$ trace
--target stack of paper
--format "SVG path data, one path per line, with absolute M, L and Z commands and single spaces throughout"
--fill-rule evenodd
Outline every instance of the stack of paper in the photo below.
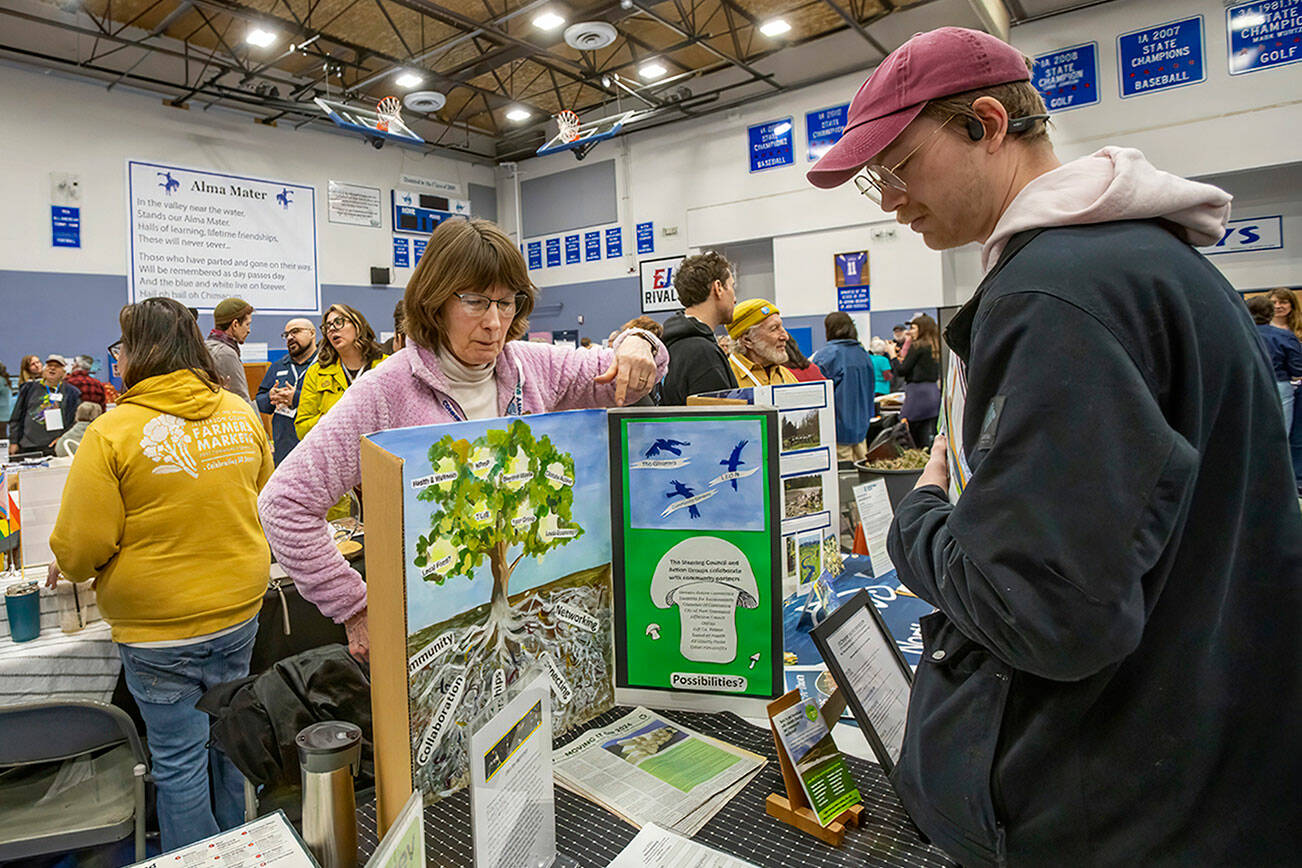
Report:
M 698 831 L 761 770 L 766 761 L 763 757 L 681 727 L 647 709 L 639 707 L 608 727 L 593 730 L 553 754 L 555 777 L 559 784 L 606 808 L 639 828 L 651 822 L 689 837 Z

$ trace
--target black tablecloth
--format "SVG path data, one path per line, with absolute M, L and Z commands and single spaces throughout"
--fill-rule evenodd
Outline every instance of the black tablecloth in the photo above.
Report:
M 752 726 L 731 713 L 709 714 L 663 711 L 663 716 L 692 729 L 762 755 L 770 760 L 760 773 L 695 836 L 696 841 L 762 866 L 803 866 L 819 868 L 838 866 L 900 866 L 906 868 L 945 868 L 954 864 L 942 853 L 922 842 L 878 765 L 852 757 L 846 757 L 865 804 L 860 827 L 848 829 L 843 845 L 835 848 L 766 815 L 764 806 L 767 794 L 785 792 L 770 731 Z M 605 867 L 634 837 L 638 830 L 597 805 L 556 786 L 557 849 L 583 866 Z M 424 820 L 428 866 L 473 866 L 469 792 L 464 789 L 453 796 L 426 806 Z M 369 799 L 359 807 L 359 865 L 378 847 L 375 801 Z M 628 712 L 628 708 L 617 708 L 555 739 L 556 748 L 568 743 L 589 728 L 608 725 Z

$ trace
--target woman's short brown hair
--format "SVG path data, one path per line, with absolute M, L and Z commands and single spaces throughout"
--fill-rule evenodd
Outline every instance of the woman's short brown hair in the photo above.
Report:
M 146 379 L 187 368 L 214 391 L 219 390 L 225 379 L 218 371 L 200 333 L 198 325 L 186 307 L 171 298 L 153 297 L 122 307 L 119 317 L 122 336 L 123 363 L 119 368 L 124 384 L 129 388 Z
M 538 291 L 529 278 L 525 261 L 518 248 L 496 224 L 488 220 L 451 218 L 443 221 L 434 231 L 406 289 L 404 297 L 407 337 L 418 345 L 436 351 L 443 342 L 445 330 L 440 314 L 445 303 L 457 292 L 482 292 L 494 286 L 502 286 L 523 297 L 517 304 L 515 314 L 506 334 L 507 341 L 521 338 L 528 331 L 528 317 L 537 301 Z
M 357 335 L 353 344 L 363 355 L 363 369 L 368 369 L 372 363 L 384 357 L 384 350 L 376 340 L 375 334 L 370 324 L 360 312 L 348 305 L 341 303 L 335 303 L 326 308 L 321 321 L 321 333 L 324 339 L 320 343 L 317 359 L 320 366 L 324 367 L 332 364 L 338 359 L 338 355 L 329 339 L 326 323 L 334 312 L 344 315 L 355 325 Z

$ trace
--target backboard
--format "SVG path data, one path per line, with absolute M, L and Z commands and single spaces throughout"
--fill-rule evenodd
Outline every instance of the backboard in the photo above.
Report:
M 341 128 L 362 134 L 374 143 L 389 139 L 410 144 L 424 144 L 425 140 L 410 129 L 400 119 L 390 118 L 382 118 L 373 108 L 351 105 L 315 97 L 314 102 Z M 382 120 L 387 120 L 387 130 L 378 129 Z
M 562 133 L 558 132 L 535 153 L 540 156 L 567 150 L 574 150 L 577 158 L 581 160 L 591 148 L 601 141 L 612 138 L 619 133 L 623 126 L 633 120 L 639 113 L 635 111 L 627 111 L 595 121 L 580 123 L 577 138 L 566 141 Z

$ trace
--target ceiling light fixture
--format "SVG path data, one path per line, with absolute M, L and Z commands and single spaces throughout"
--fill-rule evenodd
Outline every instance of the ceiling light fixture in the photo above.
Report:
M 517 107 L 510 110 L 506 113 L 507 119 L 516 122 L 521 122 L 527 120 L 531 117 L 531 112 L 521 107 Z
M 639 76 L 644 80 L 655 80 L 665 75 L 667 71 L 665 67 L 657 61 L 649 61 L 641 66 L 638 71 Z
M 424 82 L 423 76 L 411 71 L 403 71 L 396 77 L 395 82 L 399 87 L 408 88 L 416 87 Z
M 246 37 L 246 42 L 257 47 L 264 48 L 269 46 L 276 41 L 277 35 L 273 32 L 263 29 L 259 27 L 255 27 L 247 32 Z
M 783 19 L 779 18 L 766 22 L 760 26 L 760 32 L 764 35 L 770 37 L 776 37 L 791 31 L 791 25 Z
M 565 18 L 550 10 L 546 10 L 535 17 L 532 21 L 533 25 L 542 30 L 549 31 L 554 30 L 565 24 Z

